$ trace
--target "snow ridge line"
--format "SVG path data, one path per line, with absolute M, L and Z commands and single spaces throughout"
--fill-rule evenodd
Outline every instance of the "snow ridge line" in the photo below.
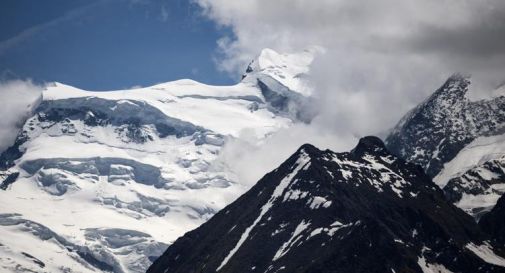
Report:
M 265 214 L 269 211 L 272 206 L 274 201 L 280 197 L 281 197 L 284 191 L 289 185 L 296 174 L 305 166 L 310 163 L 310 159 L 309 155 L 302 150 L 301 154 L 296 163 L 296 167 L 283 179 L 275 189 L 272 195 L 266 204 L 262 206 L 259 216 L 256 219 L 244 232 L 239 240 L 235 246 L 228 254 L 224 259 L 220 265 L 216 270 L 216 273 L 223 268 L 235 254 L 249 236 L 249 235 L 252 230 L 262 219 Z

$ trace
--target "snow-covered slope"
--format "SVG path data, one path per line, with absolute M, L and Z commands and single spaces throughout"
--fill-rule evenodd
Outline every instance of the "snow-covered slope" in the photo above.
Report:
M 248 188 L 235 179 L 233 173 L 221 164 L 213 164 L 226 140 L 244 135 L 259 141 L 279 129 L 300 121 L 293 113 L 302 112 L 303 103 L 308 100 L 304 90 L 299 92 L 293 88 L 302 84 L 298 73 L 306 72 L 312 59 L 308 52 L 292 55 L 287 60 L 274 56 L 285 56 L 269 50 L 263 52 L 255 62 L 263 63 L 265 52 L 270 54 L 268 67 L 275 66 L 276 70 L 263 69 L 249 73 L 240 83 L 232 86 L 210 86 L 190 80 L 181 80 L 138 89 L 101 92 L 92 92 L 57 83 L 47 87 L 33 116 L 27 120 L 14 145 L 0 155 L 0 264 L 1 272 L 19 272 L 32 270 L 36 272 L 144 272 L 151 261 L 179 236 L 202 223 Z M 262 79 L 268 79 L 268 90 L 260 83 Z
M 312 47 L 300 53 L 292 54 L 280 54 L 271 49 L 263 49 L 258 58 L 252 61 L 246 71 L 245 78 L 248 74 L 257 73 L 261 73 L 274 79 L 286 87 L 291 90 L 295 90 L 303 95 L 308 96 L 312 95 L 312 89 L 304 79 L 304 78 L 309 72 L 309 67 L 313 60 L 316 54 L 321 53 L 324 49 L 317 47 Z
M 336 153 L 328 150 L 322 151 L 307 143 L 276 169 L 266 175 L 250 190 L 198 228 L 180 238 L 149 268 L 148 273 L 177 272 L 183 273 L 290 272 L 351 272 L 355 273 L 384 272 L 412 273 L 443 272 L 505 272 L 505 253 L 503 247 L 490 241 L 491 237 L 483 233 L 473 219 L 444 198 L 443 193 L 417 165 L 405 162 L 389 153 L 380 139 L 373 137 L 364 137 L 352 152 Z
M 422 103 L 405 115 L 392 131 L 386 140 L 388 148 L 394 153 L 410 161 L 421 165 L 440 187 L 444 187 L 445 192 L 451 200 L 466 211 L 475 216 L 493 206 L 501 193 L 505 190 L 505 178 L 503 174 L 503 159 L 505 148 L 505 96 L 496 96 L 486 100 L 471 101 L 467 96 L 471 78 L 457 74 L 450 77 L 438 90 Z
M 492 208 L 500 197 L 505 193 L 505 134 L 494 136 L 477 138 L 460 151 L 454 159 L 444 165 L 444 169 L 433 179 L 437 184 L 444 189 L 446 196 L 460 207 L 472 215 L 478 217 Z

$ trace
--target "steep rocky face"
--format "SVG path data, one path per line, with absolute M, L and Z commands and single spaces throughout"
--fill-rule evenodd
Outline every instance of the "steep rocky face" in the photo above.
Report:
M 148 272 L 367 272 L 505 272 L 505 252 L 489 242 L 472 218 L 446 200 L 443 193 L 417 165 L 405 162 L 389 153 L 380 139 L 366 136 L 351 152 L 337 153 L 328 150 L 322 151 L 310 145 L 305 145 L 275 170 L 265 176 L 250 190 L 198 228 L 181 237 L 149 268 Z
M 388 149 L 405 159 L 421 165 L 430 177 L 435 177 L 443 168 L 444 164 L 450 161 L 468 144 L 480 136 L 489 136 L 503 134 L 505 130 L 505 97 L 501 96 L 490 100 L 470 101 L 466 96 L 470 83 L 470 78 L 457 74 L 452 76 L 432 95 L 426 100 L 408 113 L 401 120 L 386 139 Z
M 482 230 L 491 235 L 494 241 L 495 240 L 497 244 L 501 244 L 501 246 L 505 246 L 505 195 L 503 195 L 497 202 L 495 207 L 488 213 L 483 215 L 479 222 L 479 226 L 480 226 Z
M 503 165 L 503 159 L 505 155 L 505 96 L 499 96 L 488 100 L 470 101 L 466 96 L 470 83 L 470 78 L 459 75 L 453 75 L 430 97 L 411 111 L 399 122 L 386 139 L 387 147 L 395 154 L 409 161 L 420 164 L 437 185 L 443 189 L 447 197 L 460 208 L 478 219 L 484 213 L 490 210 L 495 204 L 497 200 L 505 191 L 505 181 Z
M 287 116 L 293 119 L 308 123 L 313 119 L 317 112 L 311 107 L 312 99 L 301 94 L 292 91 L 288 88 L 282 85 L 268 76 L 262 76 L 257 78 L 257 84 L 266 100 L 268 106 L 271 111 Z

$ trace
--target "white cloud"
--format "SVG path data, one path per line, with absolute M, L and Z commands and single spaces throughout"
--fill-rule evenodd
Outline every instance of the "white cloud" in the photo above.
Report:
M 308 126 L 294 128 L 274 136 L 260 147 L 244 151 L 239 150 L 242 145 L 236 145 L 235 150 L 230 146 L 223 157 L 234 155 L 229 163 L 239 172 L 248 173 L 246 165 L 240 166 L 241 159 L 249 165 L 266 165 L 260 171 L 267 171 L 272 161 L 281 162 L 303 142 L 317 143 L 321 148 L 346 149 L 353 144 L 350 140 L 361 136 L 383 132 L 395 124 L 403 114 L 435 90 L 454 72 L 472 73 L 474 96 L 485 95 L 505 79 L 505 2 L 500 0 L 380 0 L 317 0 L 254 0 L 246 1 L 224 0 L 197 0 L 207 16 L 219 24 L 230 27 L 233 31 L 233 36 L 220 38 L 218 64 L 220 69 L 239 76 L 252 58 L 262 49 L 267 47 L 282 52 L 294 52 L 312 45 L 322 45 L 326 50 L 324 57 L 316 59 L 309 77 L 315 87 L 320 115 Z
M 498 0 L 473 1 L 469 0 L 381 0 L 358 0 L 354 1 L 332 0 L 311 1 L 307 0 L 279 0 L 275 1 L 259 0 L 244 1 L 222 0 L 198 0 L 205 14 L 219 24 L 231 27 L 235 37 L 223 37 L 219 42 L 223 59 L 219 63 L 222 69 L 239 75 L 247 64 L 262 48 L 269 47 L 279 51 L 293 51 L 302 49 L 309 45 L 318 44 L 328 49 L 328 67 L 338 79 L 333 83 L 336 88 L 350 90 L 371 89 L 386 93 L 390 89 L 406 91 L 406 87 L 416 87 L 412 92 L 429 92 L 431 88 L 449 75 L 457 71 L 474 74 L 478 81 L 486 81 L 495 86 L 504 80 L 505 52 L 505 2 Z
M 41 98 L 42 87 L 35 85 L 29 81 L 16 80 L 0 83 L 0 153 L 13 144 L 17 135 L 25 120 L 29 117 L 32 110 L 37 105 Z
M 248 138 L 243 136 L 239 139 L 233 139 L 227 142 L 220 152 L 218 160 L 214 164 L 223 164 L 237 176 L 237 180 L 242 184 L 251 186 L 267 173 L 273 170 L 289 157 L 299 147 L 305 143 L 310 143 L 320 148 L 329 148 L 336 151 L 340 151 L 347 150 L 356 144 L 356 136 L 346 133 L 342 133 L 324 129 L 319 127 L 300 123 L 293 126 L 287 129 L 283 129 L 258 144 L 253 141 L 247 141 Z

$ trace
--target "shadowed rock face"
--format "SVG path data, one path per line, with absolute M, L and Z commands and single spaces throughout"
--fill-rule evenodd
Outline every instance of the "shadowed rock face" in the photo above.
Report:
M 483 215 L 479 222 L 479 226 L 495 240 L 495 241 L 502 246 L 505 246 L 505 195 L 503 195 L 498 201 L 495 207 L 488 213 Z
M 311 108 L 312 99 L 295 92 L 282 85 L 268 76 L 258 77 L 257 83 L 266 102 L 270 111 L 284 115 L 285 115 L 294 120 L 298 120 L 309 124 L 316 114 L 312 105 Z
M 421 165 L 430 177 L 435 177 L 443 167 L 443 165 L 453 159 L 466 145 L 479 136 L 491 136 L 505 133 L 505 97 L 497 97 L 490 100 L 470 101 L 466 96 L 470 82 L 469 78 L 459 75 L 452 75 L 432 96 L 405 115 L 386 139 L 388 149 L 395 154 L 407 160 Z
M 149 268 L 148 272 L 358 272 L 421 272 L 427 268 L 433 270 L 449 270 L 453 272 L 504 272 L 505 268 L 482 261 L 475 249 L 493 247 L 486 241 L 488 237 L 480 229 L 472 218 L 446 200 L 442 192 L 418 166 L 406 162 L 389 153 L 380 139 L 366 136 L 351 152 L 337 153 L 328 150 L 322 151 L 307 143 L 275 170 L 263 177 L 254 187 L 197 229 L 187 233 L 168 248 L 162 256 Z M 494 246 L 493 256 L 505 254 L 499 247 Z
M 460 75 L 453 75 L 433 94 L 422 103 L 405 115 L 386 139 L 388 149 L 395 154 L 411 162 L 421 165 L 426 172 L 443 190 L 449 200 L 477 219 L 494 207 L 496 201 L 505 191 L 504 157 L 502 150 L 497 151 L 491 147 L 499 148 L 505 132 L 505 96 L 497 97 L 488 100 L 470 101 L 466 96 L 470 83 L 470 78 Z M 469 165 L 463 162 L 475 162 Z

